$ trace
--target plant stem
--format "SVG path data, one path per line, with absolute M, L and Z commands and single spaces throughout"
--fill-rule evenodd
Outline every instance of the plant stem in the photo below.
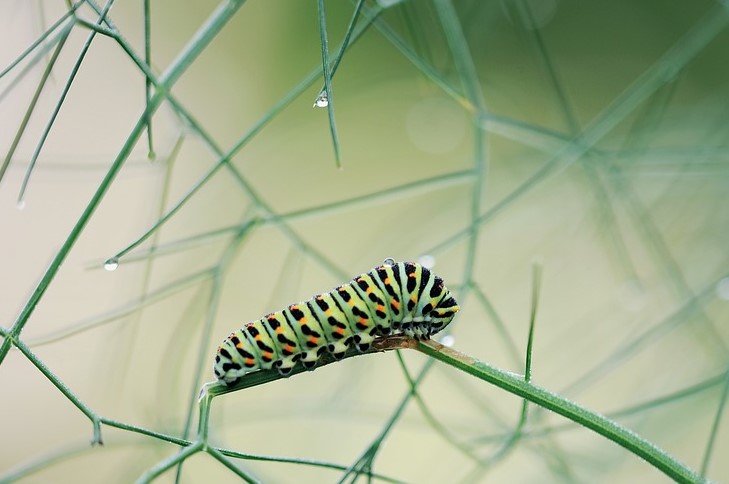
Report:
M 230 0 L 221 4 L 172 64 L 170 68 L 160 78 L 161 85 L 138 120 L 109 170 L 91 199 L 29 298 L 9 332 L 10 337 L 6 337 L 0 346 L 0 364 L 3 362 L 11 346 L 11 340 L 18 337 L 42 297 L 103 198 L 144 130 L 149 117 L 166 98 L 167 92 L 183 73 L 204 50 L 207 46 L 233 16 L 239 7 L 243 4 L 242 0 Z
M 413 348 L 429 356 L 499 387 L 513 394 L 554 412 L 598 433 L 628 450 L 637 456 L 642 458 L 674 480 L 681 483 L 692 483 L 703 482 L 702 478 L 694 471 L 648 441 L 628 429 L 601 415 L 540 387 L 525 381 L 523 376 L 500 370 L 478 360 L 446 347 L 434 341 L 418 342 Z

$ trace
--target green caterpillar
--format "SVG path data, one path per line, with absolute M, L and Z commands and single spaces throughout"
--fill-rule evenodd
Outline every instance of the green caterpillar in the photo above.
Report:
M 218 348 L 215 359 L 214 372 L 217 379 L 232 386 L 244 375 L 256 370 L 275 368 L 284 376 L 289 374 L 299 360 L 306 369 L 313 369 L 324 352 L 328 351 L 339 360 L 353 343 L 360 352 L 366 351 L 377 336 L 400 334 L 423 340 L 438 332 L 450 323 L 459 307 L 440 277 L 421 265 L 413 262 L 395 263 L 389 258 L 384 264 L 327 293 L 323 293 L 247 324 L 230 334 Z

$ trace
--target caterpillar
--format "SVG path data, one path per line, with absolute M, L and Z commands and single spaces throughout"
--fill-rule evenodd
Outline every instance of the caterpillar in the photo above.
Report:
M 261 369 L 276 368 L 281 375 L 289 375 L 299 360 L 306 369 L 313 369 L 324 352 L 328 351 L 335 359 L 341 359 L 352 344 L 361 352 L 367 351 L 375 337 L 396 334 L 403 334 L 421 341 L 440 331 L 450 323 L 459 307 L 442 279 L 420 264 L 412 262 L 395 262 L 388 258 L 383 264 L 326 293 L 322 293 L 246 324 L 229 335 L 218 348 L 215 356 L 214 373 L 217 379 L 227 385 L 233 385 L 245 374 Z

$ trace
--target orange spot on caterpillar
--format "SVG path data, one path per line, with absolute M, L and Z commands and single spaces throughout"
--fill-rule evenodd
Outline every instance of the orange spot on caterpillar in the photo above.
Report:
M 314 336 L 310 336 L 308 339 L 309 342 L 313 344 L 317 344 L 318 342 L 318 338 Z

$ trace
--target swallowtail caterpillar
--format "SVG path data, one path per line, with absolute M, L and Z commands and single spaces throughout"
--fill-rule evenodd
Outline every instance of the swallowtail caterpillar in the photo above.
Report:
M 234 385 L 244 375 L 256 370 L 276 368 L 282 375 L 288 375 L 299 361 L 307 369 L 314 369 L 321 355 L 328 351 L 336 359 L 341 359 L 352 344 L 361 352 L 367 351 L 375 338 L 389 335 L 402 334 L 422 341 L 440 331 L 450 323 L 459 307 L 440 277 L 418 263 L 410 262 L 395 262 L 388 258 L 383 264 L 326 293 L 322 293 L 246 324 L 229 335 L 218 348 L 215 358 L 214 372 L 217 379 L 227 385 Z

